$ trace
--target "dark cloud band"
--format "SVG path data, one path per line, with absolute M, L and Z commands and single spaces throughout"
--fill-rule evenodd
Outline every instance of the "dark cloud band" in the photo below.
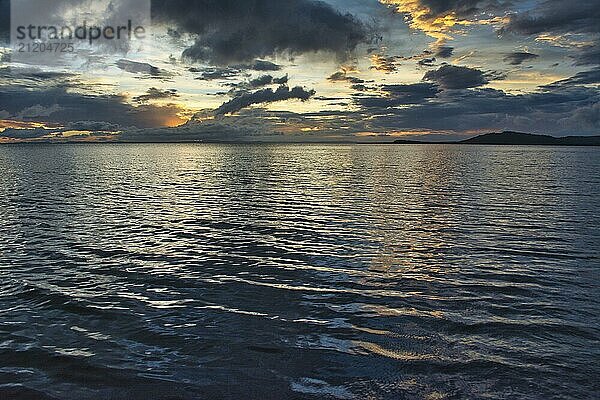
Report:
M 255 104 L 261 104 L 287 100 L 292 99 L 307 100 L 316 93 L 312 90 L 308 91 L 301 87 L 295 87 L 292 89 L 286 86 L 281 86 L 275 91 L 269 88 L 250 93 L 244 93 L 225 103 L 215 111 L 215 115 L 222 115 L 236 112 Z
M 342 14 L 323 2 L 309 0 L 153 0 L 152 5 L 153 20 L 172 25 L 179 31 L 196 35 L 196 42 L 184 51 L 183 55 L 190 60 L 210 61 L 216 64 L 229 64 L 235 62 L 245 62 L 283 52 L 294 54 L 319 51 L 330 51 L 342 57 L 348 52 L 356 48 L 358 44 L 367 40 L 367 31 L 364 25 L 350 14 Z

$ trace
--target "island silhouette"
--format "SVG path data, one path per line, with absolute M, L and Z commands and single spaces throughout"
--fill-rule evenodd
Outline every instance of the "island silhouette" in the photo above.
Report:
M 508 131 L 484 134 L 465 140 L 441 142 L 436 142 L 409 140 L 400 139 L 393 142 L 395 144 L 458 144 L 481 145 L 532 145 L 555 146 L 600 146 L 600 136 L 577 136 L 555 137 L 547 135 L 542 135 Z

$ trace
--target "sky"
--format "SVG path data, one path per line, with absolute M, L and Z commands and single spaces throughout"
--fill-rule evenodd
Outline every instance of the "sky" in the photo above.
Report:
M 455 140 L 480 134 L 507 130 L 554 135 L 600 135 L 600 0 L 559 1 L 555 0 L 206 0 L 151 0 L 151 28 L 143 49 L 93 52 L 60 66 L 22 63 L 10 55 L 10 1 L 0 0 L 0 142 L 52 140 L 67 141 L 184 141 L 387 142 L 399 139 Z M 85 0 L 69 0 L 73 9 L 90 7 Z M 124 0 L 113 0 L 109 6 L 118 10 Z

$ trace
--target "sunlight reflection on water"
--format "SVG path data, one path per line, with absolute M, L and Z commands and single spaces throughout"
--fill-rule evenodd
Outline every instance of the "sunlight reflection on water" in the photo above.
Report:
M 106 145 L 0 146 L 0 372 L 0 397 L 26 392 L 68 399 L 103 398 L 298 398 L 591 398 L 597 391 L 599 345 L 598 262 L 600 251 L 600 156 L 596 149 L 535 147 L 291 145 Z

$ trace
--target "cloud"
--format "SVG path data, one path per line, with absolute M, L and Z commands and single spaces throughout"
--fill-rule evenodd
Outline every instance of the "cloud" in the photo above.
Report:
M 249 81 L 249 87 L 256 88 L 273 84 L 283 85 L 287 84 L 289 79 L 287 75 L 280 78 L 275 78 L 270 75 L 263 75 Z
M 191 60 L 209 61 L 215 64 L 226 65 L 236 62 L 244 62 L 273 55 L 279 53 L 298 54 L 320 51 L 327 51 L 337 54 L 340 58 L 344 57 L 358 45 L 368 39 L 367 29 L 359 20 L 349 14 L 342 14 L 326 3 L 310 0 L 222 0 L 218 1 L 206 0 L 153 0 L 153 17 L 156 22 L 172 25 L 180 32 L 186 32 L 196 36 L 196 42 L 183 52 L 183 56 Z
M 66 129 L 73 130 L 84 131 L 107 132 L 115 132 L 124 128 L 120 125 L 107 122 L 99 121 L 77 121 L 67 125 Z
M 57 140 L 64 141 L 75 141 L 83 139 L 88 139 L 92 137 L 111 136 L 114 138 L 119 133 L 117 125 L 88 121 L 81 121 L 83 122 L 73 124 L 67 127 L 56 128 L 42 127 L 11 127 L 0 132 L 0 138 L 5 139 L 15 139 L 19 141 L 28 141 L 42 139 L 45 141 L 53 141 Z M 68 136 L 65 136 L 66 131 L 70 133 Z
M 534 93 L 524 94 L 511 94 L 491 88 L 478 88 L 442 90 L 434 83 L 424 82 L 410 85 L 383 85 L 378 88 L 378 95 L 360 96 L 355 99 L 356 111 L 324 111 L 301 114 L 251 110 L 244 110 L 230 117 L 218 116 L 213 120 L 188 124 L 184 127 L 166 130 L 158 138 L 168 134 L 195 140 L 294 140 L 298 141 L 321 140 L 334 137 L 338 140 L 358 140 L 356 134 L 370 132 L 384 136 L 397 131 L 445 132 L 449 134 L 474 131 L 485 132 L 514 130 L 557 135 L 574 134 L 597 134 L 600 129 L 599 113 L 600 94 L 596 89 L 565 82 L 559 87 L 545 87 Z M 307 129 L 303 135 L 299 134 L 300 127 Z
M 145 94 L 137 96 L 133 98 L 134 101 L 140 103 L 146 103 L 151 100 L 164 99 L 179 97 L 176 89 L 161 90 L 154 87 L 150 87 Z
M 574 85 L 581 85 L 600 84 L 600 67 L 596 67 L 595 69 L 578 73 L 574 76 L 564 80 L 558 81 L 546 86 L 547 88 L 551 88 L 568 87 Z
M 202 72 L 202 74 L 195 79 L 208 81 L 211 80 L 222 80 L 237 77 L 241 72 L 241 70 L 236 68 L 231 67 L 223 68 L 210 68 L 204 71 L 197 68 L 193 67 L 188 70 L 191 72 Z
M 500 0 L 380 0 L 381 3 L 392 6 L 399 12 L 407 16 L 410 28 L 421 30 L 429 36 L 437 39 L 442 42 L 450 38 L 449 34 L 457 27 L 470 24 L 477 16 L 485 11 L 492 11 L 501 9 L 505 2 Z
M 161 76 L 165 73 L 158 68 L 148 63 L 139 62 L 123 59 L 117 60 L 116 66 L 120 69 L 130 73 L 137 74 L 147 74 L 153 76 Z
M 22 129 L 14 128 L 8 128 L 1 132 L 0 133 L 0 137 L 12 139 L 18 139 L 22 140 L 33 139 L 37 139 L 49 135 L 55 131 L 43 128 Z
M 436 58 L 434 57 L 430 58 L 425 58 L 417 62 L 418 65 L 424 67 L 432 67 L 436 61 Z
M 44 85 L 61 85 L 68 84 L 76 79 L 76 75 L 68 72 L 45 71 L 37 67 L 25 67 L 17 68 L 13 66 L 9 67 L 0 68 L 0 82 L 4 82 L 15 85 L 21 82 L 27 82 L 28 85 L 33 85 L 37 84 Z
M 540 40 L 546 41 L 559 46 L 572 48 L 577 50 L 577 54 L 573 57 L 576 65 L 600 65 L 600 51 L 597 44 L 600 37 L 600 8 L 597 0 L 580 0 L 574 3 L 562 1 L 547 0 L 536 2 L 531 10 L 524 12 L 513 12 L 508 15 L 508 20 L 499 31 L 500 34 L 513 33 L 529 36 L 533 36 Z
M 594 133 L 597 135 L 600 130 L 600 102 L 596 102 L 585 106 L 574 109 L 573 112 L 565 116 L 558 120 L 561 125 L 566 126 L 588 126 L 596 129 Z
M 80 121 L 91 121 L 107 122 L 124 126 L 151 127 L 170 125 L 181 119 L 177 116 L 181 109 L 174 105 L 143 105 L 135 106 L 128 104 L 125 96 L 113 94 L 99 95 L 92 95 L 84 94 L 73 91 L 77 86 L 65 86 L 52 87 L 36 87 L 0 86 L 0 110 L 6 111 L 14 118 L 28 118 L 51 123 L 68 124 Z
M 396 63 L 399 57 L 389 57 L 379 54 L 373 54 L 370 58 L 372 64 L 371 69 L 379 71 L 388 73 L 395 72 L 397 69 Z
M 388 108 L 414 104 L 422 104 L 426 102 L 430 99 L 435 98 L 439 91 L 436 85 L 431 83 L 419 83 L 415 84 L 384 85 L 379 89 L 383 96 L 373 96 L 359 97 L 354 100 L 363 107 L 372 109 L 377 108 L 387 109 Z
M 264 86 L 269 85 L 273 83 L 273 76 L 269 75 L 263 75 L 254 79 L 250 80 L 249 85 L 251 87 L 255 88 Z
M 118 135 L 117 140 L 127 142 L 167 142 L 190 141 L 236 141 L 267 140 L 271 139 L 282 140 L 282 134 L 276 131 L 275 124 L 276 114 L 262 109 L 245 109 L 235 114 L 227 116 L 214 116 L 212 110 L 204 110 L 184 125 L 172 128 L 129 129 Z
M 8 43 L 10 39 L 10 20 L 11 16 L 10 7 L 10 0 L 0 0 L 0 44 L 4 43 Z
M 437 57 L 444 58 L 448 58 L 452 56 L 454 49 L 454 48 L 449 46 L 445 46 L 441 45 L 443 46 L 437 46 L 435 50 L 435 56 Z
M 189 71 L 195 73 L 203 73 L 195 79 L 203 80 L 223 80 L 231 78 L 236 78 L 246 70 L 251 70 L 263 72 L 270 71 L 278 71 L 282 69 L 280 65 L 264 60 L 256 60 L 250 64 L 242 64 L 225 67 L 217 67 L 201 68 L 193 67 L 189 68 Z
M 460 89 L 477 87 L 489 83 L 485 73 L 479 70 L 461 66 L 444 65 L 437 70 L 428 71 L 423 78 L 424 80 L 434 82 L 446 89 Z
M 277 123 L 277 127 L 282 133 L 298 129 L 325 135 L 340 135 L 371 131 L 383 133 L 399 129 L 468 131 L 501 129 L 538 130 L 550 133 L 598 133 L 598 69 L 600 56 L 595 10 L 584 0 L 583 14 L 577 2 L 565 6 L 556 1 L 534 0 L 530 2 L 479 0 L 328 0 L 277 0 L 153 0 L 155 18 L 167 29 L 171 28 L 171 38 L 161 35 L 160 39 L 177 46 L 161 56 L 185 50 L 188 57 L 202 61 L 186 72 L 181 63 L 160 64 L 113 58 L 109 75 L 101 76 L 99 82 L 106 82 L 105 76 L 113 76 L 115 62 L 124 72 L 120 81 L 93 86 L 87 74 L 82 76 L 30 69 L 10 70 L 0 68 L 0 117 L 10 120 L 33 124 L 36 120 L 47 126 L 59 126 L 81 131 L 119 128 L 130 135 L 179 135 L 183 138 L 219 137 L 222 128 L 224 137 L 243 136 L 245 131 L 259 137 L 261 124 L 271 133 L 272 119 L 293 120 L 294 124 Z M 531 77 L 564 74 L 566 57 L 572 56 L 575 64 L 590 68 L 577 68 L 572 77 L 533 90 L 527 82 L 518 95 L 483 86 L 499 76 L 489 70 L 500 54 L 509 65 L 525 65 L 536 59 Z M 330 75 L 324 83 L 323 66 L 315 64 L 344 56 L 369 38 L 369 28 L 354 15 L 371 16 L 382 26 L 382 41 L 368 45 L 373 70 L 366 71 L 362 57 L 347 63 L 363 71 L 343 70 Z M 180 115 L 191 112 L 180 107 L 196 107 L 204 102 L 214 105 L 214 94 L 231 99 L 210 113 L 211 123 L 199 120 L 180 129 L 163 128 L 181 120 Z M 130 84 L 132 79 L 170 76 L 171 67 L 174 74 L 182 73 L 178 89 L 185 91 L 186 106 L 168 104 L 184 94 L 164 86 Z M 292 115 L 258 110 L 276 101 L 313 99 L 310 104 L 290 108 L 324 110 L 319 112 Z M 299 63 L 290 69 L 300 80 L 323 86 L 324 98 L 312 98 L 315 92 L 289 84 L 283 68 L 292 62 Z M 382 1 L 407 14 L 410 25 L 437 39 L 443 39 L 459 32 L 466 34 L 450 42 L 407 33 L 407 29 Z M 470 27 L 477 23 L 506 24 L 500 47 L 486 46 L 496 40 L 490 27 Z M 510 52 L 535 45 L 533 40 L 547 40 L 538 47 L 546 49 L 540 57 L 527 51 Z M 451 58 L 457 64 L 470 54 L 475 67 L 457 66 L 442 63 Z M 332 54 L 294 58 L 295 54 L 326 50 Z M 414 83 L 415 63 L 425 67 Z M 209 82 L 183 82 L 190 75 Z M 548 49 L 546 45 L 550 40 L 565 47 Z M 132 95 L 117 93 L 123 83 Z M 552 70 L 541 67 L 560 61 Z M 336 88 L 331 82 L 354 89 Z M 235 125 L 244 121 L 243 128 Z
M 334 73 L 327 78 L 329 81 L 336 82 L 349 82 L 353 84 L 361 84 L 365 81 L 359 78 L 347 75 L 347 73 L 343 71 L 339 71 Z
M 579 48 L 579 53 L 573 57 L 575 60 L 575 65 L 581 66 L 582 65 L 600 65 L 600 45 L 596 44 L 597 45 L 582 46 L 584 47 Z
M 46 118 L 57 112 L 58 112 L 64 109 L 58 104 L 54 104 L 49 106 L 43 106 L 38 104 L 25 108 L 20 111 L 16 117 L 19 119 L 37 119 Z
M 279 78 L 273 78 L 272 83 L 273 81 L 273 84 L 283 85 L 287 84 L 289 80 L 289 76 L 287 75 L 284 76 Z
M 356 103 L 363 109 L 340 118 L 344 125 L 352 125 L 351 120 L 369 123 L 363 129 L 376 132 L 387 132 L 396 130 L 465 131 L 491 131 L 512 130 L 559 135 L 563 134 L 598 134 L 600 130 L 600 119 L 597 113 L 600 102 L 600 93 L 597 88 L 586 86 L 596 84 L 600 79 L 599 71 L 589 71 L 575 75 L 571 78 L 542 87 L 537 92 L 522 94 L 512 94 L 489 88 L 467 88 L 435 91 L 434 83 L 430 88 L 411 85 L 401 85 L 394 90 L 383 86 L 380 95 L 357 98 Z
M 268 61 L 262 60 L 255 60 L 255 61 L 252 65 L 248 66 L 248 69 L 252 69 L 258 71 L 277 71 L 281 70 L 281 66 L 277 64 Z
M 429 14 L 432 16 L 445 16 L 452 13 L 460 17 L 465 17 L 470 16 L 480 11 L 488 9 L 499 2 L 497 2 L 486 0 L 420 0 L 421 6 L 427 9 Z
M 507 54 L 504 58 L 504 61 L 510 64 L 511 65 L 521 65 L 523 62 L 528 61 L 535 59 L 539 57 L 539 55 L 527 52 L 515 52 Z
M 315 94 L 314 90 L 308 91 L 298 86 L 290 90 L 288 86 L 280 86 L 277 90 L 267 89 L 260 90 L 252 93 L 244 93 L 220 106 L 215 112 L 216 115 L 221 115 L 234 113 L 252 105 L 276 102 L 292 99 L 298 99 L 303 101 L 307 100 Z
M 65 125 L 68 129 L 96 131 L 123 131 L 112 140 L 129 141 L 216 141 L 289 140 L 300 141 L 321 140 L 334 137 L 338 140 L 358 140 L 354 135 L 364 132 L 373 132 L 384 136 L 399 131 L 444 132 L 457 133 L 461 132 L 515 130 L 558 135 L 565 134 L 597 134 L 600 130 L 599 110 L 600 94 L 596 88 L 586 86 L 598 81 L 598 71 L 589 71 L 577 74 L 571 78 L 540 88 L 537 92 L 525 94 L 512 94 L 489 88 L 477 88 L 442 90 L 434 81 L 403 85 L 382 85 L 370 91 L 371 95 L 355 96 L 355 111 L 324 111 L 302 114 L 243 108 L 253 104 L 267 103 L 293 97 L 289 88 L 280 88 L 277 92 L 270 89 L 247 94 L 223 105 L 219 111 L 206 110 L 187 124 L 174 128 L 133 128 L 102 121 L 84 120 Z M 38 137 L 48 132 L 10 132 L 9 136 Z M 226 108 L 239 110 L 235 114 L 221 115 L 227 113 Z M 299 88 L 305 94 L 300 98 L 306 98 L 311 93 Z M 4 103 L 0 100 L 0 109 L 4 108 Z M 303 134 L 300 128 L 308 129 Z
M 575 3 L 566 1 L 547 0 L 536 3 L 536 7 L 532 10 L 520 13 L 514 13 L 510 15 L 508 23 L 504 26 L 503 31 L 515 32 L 526 35 L 538 35 L 544 33 L 564 34 L 565 33 L 600 33 L 600 8 L 597 0 L 579 0 Z

